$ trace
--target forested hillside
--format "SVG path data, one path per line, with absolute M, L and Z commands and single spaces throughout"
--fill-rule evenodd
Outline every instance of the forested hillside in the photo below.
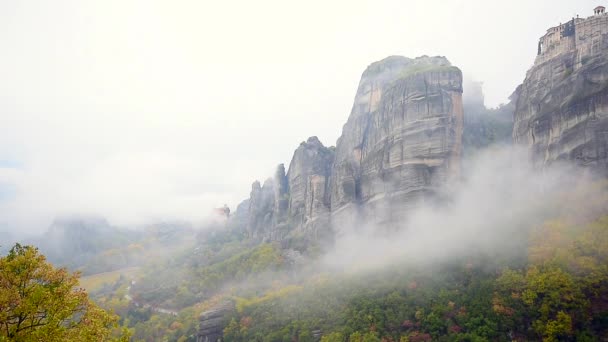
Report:
M 520 235 L 493 250 L 470 250 L 436 261 L 420 262 L 425 256 L 416 257 L 416 262 L 395 260 L 380 267 L 362 268 L 355 264 L 338 269 L 324 267 L 322 256 L 324 252 L 318 248 L 296 249 L 276 244 L 251 244 L 242 234 L 227 227 L 201 233 L 195 247 L 143 268 L 134 285 L 126 277 L 96 292 L 93 297 L 103 306 L 119 313 L 123 325 L 132 328 L 134 340 L 154 341 L 159 339 L 195 341 L 198 328 L 198 314 L 224 303 L 230 303 L 233 309 L 224 316 L 225 341 L 426 341 L 435 340 L 456 341 L 597 340 L 607 336 L 608 310 L 608 247 L 607 184 L 597 180 L 590 188 L 581 187 L 564 190 L 544 208 L 546 215 L 542 222 L 525 227 Z M 493 229 L 492 219 L 487 220 L 487 229 Z

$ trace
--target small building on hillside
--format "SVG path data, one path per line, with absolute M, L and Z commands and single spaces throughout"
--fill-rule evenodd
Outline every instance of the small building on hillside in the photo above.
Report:
M 225 203 L 224 206 L 219 208 L 214 208 L 213 210 L 213 214 L 217 217 L 225 219 L 229 218 L 230 214 L 230 210 L 228 206 Z

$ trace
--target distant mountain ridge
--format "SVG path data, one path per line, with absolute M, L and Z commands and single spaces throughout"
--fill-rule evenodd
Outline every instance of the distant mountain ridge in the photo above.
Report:
M 24 242 L 38 247 L 48 260 L 57 265 L 67 267 L 72 270 L 79 270 L 86 274 L 92 274 L 110 271 L 122 268 L 135 266 L 145 261 L 146 255 L 156 253 L 159 248 L 170 248 L 194 237 L 194 230 L 190 224 L 182 222 L 172 223 L 158 223 L 147 226 L 142 229 L 131 229 L 111 226 L 105 218 L 89 216 L 74 216 L 56 218 L 48 229 L 42 236 Z
M 51 262 L 74 269 L 78 268 L 85 264 L 102 251 L 122 246 L 137 238 L 137 233 L 111 226 L 106 219 L 100 217 L 84 216 L 67 216 L 55 219 L 45 233 L 39 238 L 35 238 L 33 242 Z

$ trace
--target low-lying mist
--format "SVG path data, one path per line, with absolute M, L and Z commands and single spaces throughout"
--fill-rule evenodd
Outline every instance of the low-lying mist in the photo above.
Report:
M 525 148 L 510 146 L 494 146 L 481 151 L 465 162 L 468 169 L 457 179 L 453 179 L 441 190 L 437 201 L 427 201 L 414 207 L 408 215 L 408 219 L 391 229 L 367 222 L 357 224 L 331 227 L 337 232 L 332 245 L 324 249 L 320 256 L 298 254 L 294 259 L 292 246 L 280 252 L 288 264 L 277 270 L 252 271 L 251 275 L 243 279 L 229 279 L 219 286 L 219 293 L 243 296 L 265 293 L 289 284 L 312 285 L 318 277 L 328 277 L 338 282 L 366 284 L 369 275 L 376 281 L 383 277 L 390 278 L 395 271 L 411 273 L 445 269 L 451 265 L 478 267 L 492 272 L 526 262 L 530 235 L 544 224 L 553 220 L 564 220 L 574 225 L 585 224 L 608 211 L 608 197 L 602 182 L 589 171 L 567 163 L 552 165 L 542 170 L 532 167 Z
M 228 303 L 234 304 L 236 321 L 254 318 L 257 331 L 267 332 L 282 324 L 289 325 L 295 319 L 314 321 L 314 329 L 324 324 L 316 321 L 317 317 L 350 317 L 366 311 L 357 307 L 358 300 L 369 304 L 368 297 L 378 306 L 385 296 L 398 298 L 402 306 L 417 310 L 441 288 L 451 289 L 454 298 L 459 297 L 463 307 L 468 305 L 455 292 L 477 293 L 477 286 L 484 281 L 486 292 L 476 295 L 477 300 L 489 303 L 495 281 L 505 268 L 521 270 L 531 264 L 529 256 L 540 233 L 548 221 L 559 220 L 573 227 L 582 226 L 608 212 L 608 195 L 605 181 L 599 180 L 589 171 L 569 164 L 553 165 L 542 170 L 532 168 L 525 148 L 509 146 L 493 146 L 482 151 L 462 163 L 468 167 L 459 178 L 448 181 L 433 201 L 429 198 L 411 209 L 406 220 L 390 228 L 365 222 L 356 225 L 332 226 L 336 234 L 331 241 L 313 241 L 301 236 L 279 242 L 263 242 L 248 238 L 241 222 L 222 221 L 210 223 L 201 230 L 193 230 L 181 240 L 170 234 L 171 243 L 143 244 L 143 261 L 137 271 L 136 282 L 128 290 L 136 303 L 158 309 L 180 312 L 200 313 Z M 187 318 L 188 323 L 196 322 L 196 318 Z M 398 318 L 403 320 L 410 314 L 404 314 Z M 470 278 L 477 282 L 468 286 Z
M 441 195 L 448 200 L 440 204 L 421 203 L 409 216 L 408 220 L 399 224 L 399 229 L 390 233 L 378 233 L 384 230 L 372 224 L 364 223 L 354 227 L 338 227 L 340 232 L 347 232 L 336 237 L 335 246 L 322 259 L 323 264 L 333 270 L 371 270 L 397 263 L 428 264 L 448 262 L 455 259 L 477 256 L 516 256 L 522 253 L 521 247 L 527 239 L 529 231 L 544 221 L 567 213 L 580 220 L 591 217 L 606 205 L 605 194 L 598 187 L 592 173 L 568 164 L 554 165 L 542 170 L 534 169 L 529 162 L 524 148 L 501 145 L 484 150 L 466 162 L 468 171 L 460 181 L 452 182 Z

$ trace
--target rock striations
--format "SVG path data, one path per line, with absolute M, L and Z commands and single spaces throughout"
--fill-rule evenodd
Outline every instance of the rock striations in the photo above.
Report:
M 332 170 L 331 193 L 332 220 L 334 227 L 339 230 L 341 225 L 350 226 L 350 221 L 362 219 L 378 224 L 391 224 L 403 218 L 409 207 L 433 192 L 435 187 L 444 182 L 450 174 L 458 173 L 463 123 L 462 96 L 462 73 L 442 57 L 423 57 L 415 59 L 394 56 L 372 64 L 363 72 L 351 114 L 336 145 L 336 159 Z
M 539 167 L 543 167 L 556 161 L 565 160 L 575 161 L 580 165 L 591 167 L 605 173 L 608 165 L 608 15 L 598 11 L 594 16 L 586 18 L 576 18 L 564 24 L 549 29 L 539 41 L 538 48 L 538 55 L 532 68 L 528 71 L 524 83 L 515 91 L 517 97 L 513 138 L 516 143 L 528 146 L 533 162 Z
M 249 204 L 248 213 L 249 219 L 246 229 L 249 236 L 258 240 L 267 240 L 278 241 L 284 239 L 291 232 L 313 236 L 318 236 L 320 228 L 328 228 L 329 216 L 329 178 L 334 157 L 333 148 L 326 148 L 317 137 L 310 137 L 306 142 L 302 142 L 293 155 L 287 175 L 283 164 L 278 166 L 274 178 L 268 179 L 262 187 L 258 181 L 253 183 Z
M 223 339 L 223 331 L 226 325 L 228 317 L 233 313 L 234 308 L 231 302 L 226 302 L 220 304 L 201 314 L 199 318 L 199 327 L 196 340 L 198 342 L 221 342 Z
M 279 241 L 293 235 L 302 235 L 314 238 L 331 231 L 338 231 L 353 222 L 363 220 L 387 227 L 405 217 L 409 208 L 435 193 L 437 188 L 451 176 L 458 175 L 463 125 L 462 92 L 462 72 L 443 57 L 420 57 L 415 59 L 393 56 L 370 65 L 363 73 L 351 113 L 335 148 L 325 146 L 314 136 L 297 147 L 286 173 L 283 165 L 279 165 L 274 177 L 264 182 L 263 186 L 258 182 L 253 183 L 247 211 L 246 230 L 249 236 L 257 240 Z
M 311 137 L 297 148 L 291 161 L 287 178 L 289 186 L 289 210 L 288 215 L 290 223 L 296 227 L 302 227 L 306 231 L 318 236 L 320 227 L 327 226 L 330 210 L 330 199 L 328 190 L 331 171 L 335 155 L 333 148 L 327 148 L 315 137 Z

